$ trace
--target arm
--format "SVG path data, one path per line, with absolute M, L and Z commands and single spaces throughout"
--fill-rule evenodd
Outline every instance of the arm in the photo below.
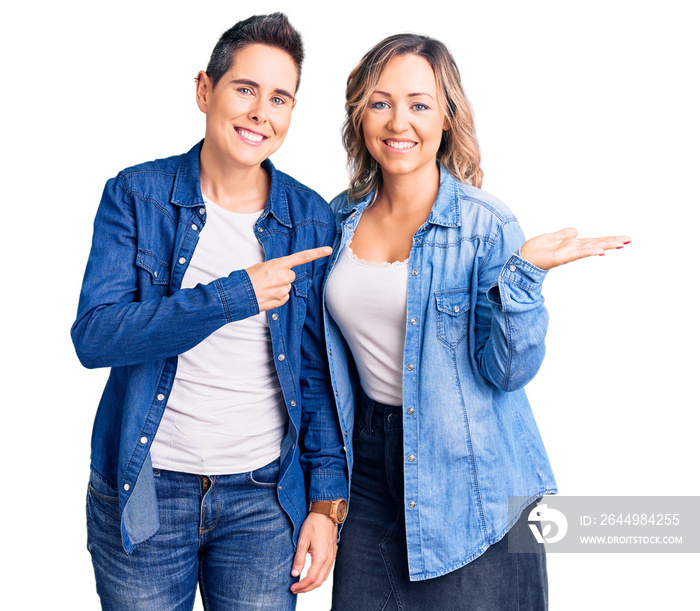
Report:
M 316 262 L 308 297 L 306 317 L 302 336 L 300 382 L 302 401 L 300 440 L 301 457 L 300 462 L 309 480 L 309 502 L 328 500 L 348 499 L 348 482 L 342 437 L 336 414 L 325 353 L 321 292 L 327 259 Z M 335 558 L 338 528 L 326 515 L 310 513 L 302 525 L 292 571 L 293 576 L 299 576 L 304 566 L 307 552 L 311 555 L 312 563 L 306 576 L 292 586 L 292 592 L 303 593 L 314 589 L 322 584 L 330 572 Z M 336 229 L 330 224 L 323 244 L 332 244 Z
M 546 272 L 530 263 L 517 254 L 525 239 L 518 224 L 514 219 L 503 223 L 501 233 L 478 271 L 478 290 L 475 316 L 476 340 L 476 358 L 481 375 L 501 390 L 512 391 L 521 388 L 535 376 L 542 362 L 545 350 L 544 342 L 548 321 L 548 317 L 541 291 Z
M 259 313 L 253 287 L 245 270 L 234 271 L 227 277 L 189 289 L 178 290 L 170 296 L 140 301 L 137 262 L 138 253 L 137 228 L 133 202 L 124 185 L 121 176 L 108 181 L 95 220 L 92 246 L 82 286 L 77 318 L 72 328 L 71 333 L 78 357 L 85 367 L 122 366 L 171 357 L 189 350 L 227 322 L 244 318 Z

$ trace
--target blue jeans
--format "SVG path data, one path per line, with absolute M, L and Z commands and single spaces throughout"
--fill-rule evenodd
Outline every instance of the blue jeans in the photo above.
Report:
M 548 592 L 544 546 L 537 543 L 528 528 L 527 516 L 532 506 L 526 509 L 507 535 L 470 563 L 440 577 L 414 582 L 409 580 L 404 513 L 402 408 L 377 403 L 362 393 L 356 418 L 353 447 L 355 455 L 348 517 L 342 531 L 334 573 L 333 611 L 513 611 L 539 611 L 547 609 Z M 535 553 L 508 553 L 508 537 L 518 537 L 519 549 L 528 549 Z M 446 523 L 459 517 L 445 516 Z
M 122 546 L 116 490 L 95 472 L 91 473 L 87 499 L 88 546 L 92 558 L 99 596 L 104 610 L 179 611 L 193 608 L 198 583 L 206 611 L 221 611 L 230 609 L 281 611 L 295 609 L 296 598 L 289 589 L 295 580 L 290 574 L 294 555 L 291 522 L 278 503 L 276 493 L 279 465 L 277 460 L 253 472 L 231 475 L 204 476 L 154 469 L 159 510 L 160 528 L 152 538 L 137 546 L 131 555 L 127 555 Z

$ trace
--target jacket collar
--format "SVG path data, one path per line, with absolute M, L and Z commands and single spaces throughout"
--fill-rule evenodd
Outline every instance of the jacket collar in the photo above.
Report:
M 437 162 L 440 173 L 439 191 L 428 218 L 427 223 L 449 227 L 456 227 L 461 226 L 459 199 L 459 183 L 440 162 Z M 344 215 L 354 212 L 363 212 L 375 196 L 376 188 L 359 201 L 350 202 L 340 209 L 340 213 Z
M 202 197 L 199 168 L 200 153 L 203 139 L 182 156 L 176 175 L 171 203 L 183 207 L 191 207 L 202 206 L 204 202 Z M 270 161 L 266 158 L 261 165 L 271 176 L 270 191 L 263 212 L 260 216 L 264 217 L 271 213 L 281 224 L 291 228 L 291 221 L 288 201 L 278 173 Z

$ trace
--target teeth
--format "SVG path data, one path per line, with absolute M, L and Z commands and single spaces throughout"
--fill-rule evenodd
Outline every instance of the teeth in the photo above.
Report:
M 262 141 L 264 137 L 261 135 L 250 132 L 244 129 L 238 128 L 238 132 L 246 139 L 257 143 Z
M 399 141 L 385 140 L 386 144 L 392 148 L 399 149 L 406 149 L 413 148 L 417 143 L 411 142 L 404 142 L 406 141 L 398 142 Z

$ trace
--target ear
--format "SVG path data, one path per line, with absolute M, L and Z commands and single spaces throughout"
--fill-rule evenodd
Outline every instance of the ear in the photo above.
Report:
M 292 111 L 295 107 L 297 102 L 297 98 L 294 98 L 292 102 Z
M 213 88 L 211 79 L 204 71 L 200 71 L 196 78 L 196 101 L 199 108 L 204 114 L 207 114 L 208 108 L 208 100 Z
M 449 131 L 451 128 L 450 124 L 447 118 L 447 116 L 445 116 L 445 118 L 443 122 L 443 128 L 442 126 L 443 131 Z

